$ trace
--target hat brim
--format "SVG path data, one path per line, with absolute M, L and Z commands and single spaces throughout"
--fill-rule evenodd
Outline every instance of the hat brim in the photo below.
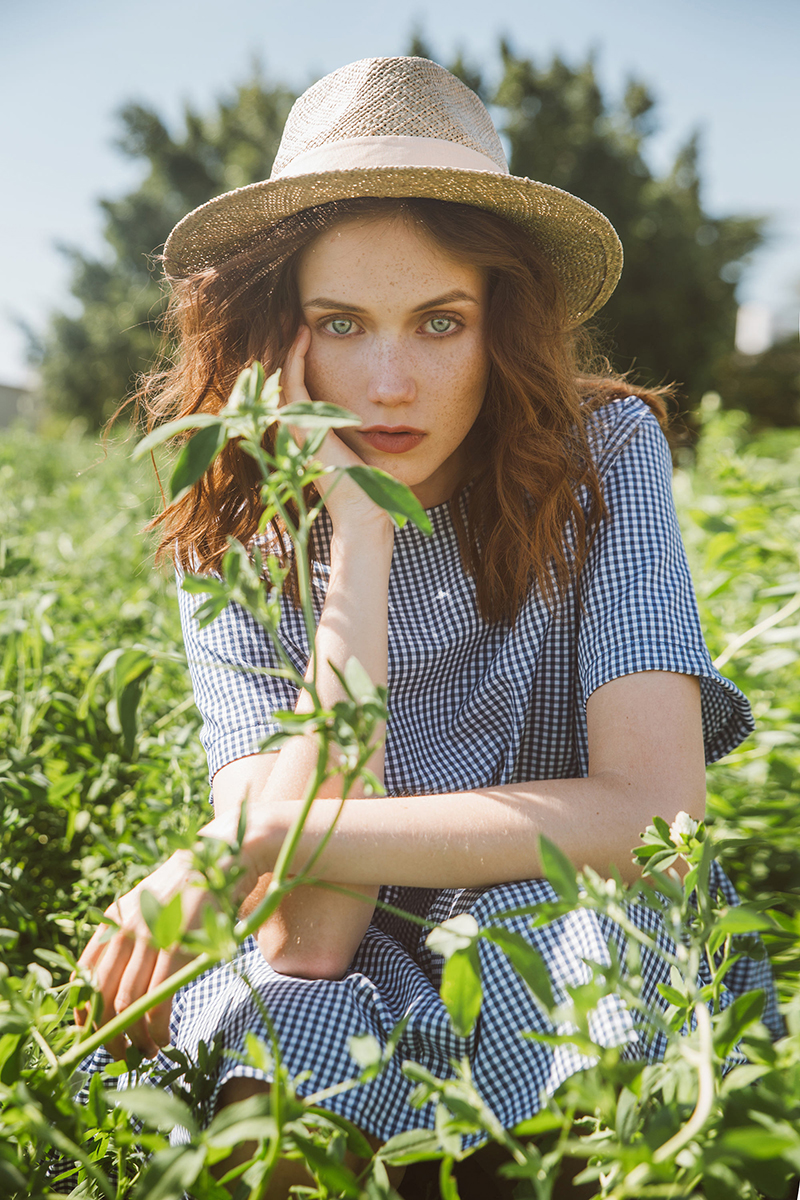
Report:
M 168 279 L 179 280 L 217 265 L 249 245 L 253 235 L 304 209 L 329 202 L 357 197 L 422 197 L 462 203 L 499 214 L 524 228 L 551 262 L 565 292 L 570 326 L 581 324 L 601 308 L 616 287 L 622 268 L 622 245 L 609 219 L 584 201 L 556 187 L 524 178 L 492 172 L 438 167 L 363 167 L 354 169 L 285 177 L 252 184 L 218 196 L 189 213 L 174 227 L 165 245 L 164 268 Z

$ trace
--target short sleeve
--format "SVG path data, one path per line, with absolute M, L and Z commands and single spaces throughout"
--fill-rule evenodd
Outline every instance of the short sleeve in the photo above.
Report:
M 277 657 L 265 632 L 245 609 L 233 603 L 209 625 L 201 630 L 193 615 L 206 597 L 185 592 L 178 577 L 179 606 L 184 640 L 196 703 L 203 719 L 200 738 L 207 756 L 210 780 L 224 764 L 258 752 L 265 738 L 277 730 L 271 714 L 278 710 L 294 710 L 298 693 L 290 681 L 267 674 L 266 669 L 277 667 Z M 306 670 L 305 656 L 283 639 L 290 657 L 301 674 Z
M 581 576 L 581 602 L 578 667 L 584 706 L 592 692 L 614 678 L 645 671 L 665 671 L 697 676 L 700 681 L 706 762 L 713 762 L 737 746 L 754 728 L 749 703 L 737 687 L 715 670 L 701 632 L 697 604 L 673 501 L 671 455 L 658 422 L 644 403 L 634 397 L 614 402 L 597 413 L 591 430 L 608 513 L 595 538 Z

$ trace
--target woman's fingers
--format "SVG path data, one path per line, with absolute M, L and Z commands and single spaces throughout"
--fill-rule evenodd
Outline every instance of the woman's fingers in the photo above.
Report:
M 116 1015 L 118 1010 L 116 1000 L 120 983 L 127 969 L 136 944 L 131 939 L 122 935 L 116 935 L 108 944 L 106 950 L 95 971 L 97 987 L 103 998 L 103 1008 L 98 1020 L 98 1025 L 104 1025 Z
M 191 960 L 190 956 L 175 950 L 160 952 L 146 940 L 117 935 L 103 947 L 103 953 L 94 972 L 97 988 L 103 999 L 103 1009 L 97 1020 L 98 1027 L 102 1027 L 147 993 L 155 989 Z M 149 1011 L 145 1016 L 130 1026 L 125 1033 L 104 1044 L 114 1058 L 122 1059 L 130 1042 L 147 1057 L 154 1057 L 161 1046 L 168 1044 L 171 1009 L 171 997 Z M 76 1023 L 85 1024 L 91 1009 L 75 1009 Z
M 141 910 L 141 897 L 145 889 L 163 906 L 177 894 L 182 896 L 185 928 L 194 928 L 200 923 L 203 907 L 209 900 L 204 888 L 193 886 L 197 880 L 191 851 L 176 852 L 140 884 L 108 908 L 105 918 L 119 926 L 112 934 L 108 925 L 101 925 L 90 939 L 79 960 L 80 966 L 92 975 L 97 990 L 102 998 L 102 1010 L 97 1021 L 100 1027 L 162 983 L 193 957 L 174 949 L 160 951 L 153 943 L 151 934 Z M 129 1028 L 129 1040 L 148 1056 L 157 1054 L 159 1045 L 168 1042 L 170 1003 L 166 1000 Z M 113 1039 L 107 1047 L 115 1057 L 124 1057 L 126 1039 Z M 91 1009 L 76 1010 L 76 1023 L 86 1024 Z M 208 827 L 209 837 L 228 832 L 213 822 Z
M 310 331 L 307 326 L 301 326 L 297 336 L 289 351 L 281 376 L 281 392 L 280 407 L 296 402 L 310 402 L 310 397 L 305 386 L 305 356 L 310 344 Z M 289 429 L 292 437 L 299 447 L 303 447 L 305 435 L 303 430 L 290 425 Z
M 171 999 L 168 999 L 149 1011 L 145 1019 L 150 1040 L 155 1048 L 169 1044 L 170 1034 Z M 150 981 L 150 990 L 154 990 L 190 961 L 190 956 L 174 950 L 160 952 Z
M 299 400 L 310 400 L 305 384 L 305 356 L 310 346 L 311 336 L 310 330 L 306 325 L 302 325 L 288 353 L 281 377 L 282 387 L 282 398 L 281 403 L 289 403 Z
M 106 925 L 100 925 L 91 937 L 78 960 L 79 965 L 89 971 L 93 969 L 103 956 L 111 939 L 114 935 L 110 926 Z
M 135 943 L 127 965 L 119 981 L 114 1000 L 114 1008 L 117 1015 L 122 1013 L 150 990 L 152 977 L 157 961 L 159 952 L 146 941 L 139 940 Z M 142 1018 L 127 1029 L 127 1035 L 132 1044 L 148 1057 L 153 1057 L 157 1052 L 158 1048 L 152 1040 L 144 1018 Z
M 131 939 L 118 934 L 110 934 L 109 926 L 101 926 L 95 933 L 79 959 L 79 964 L 94 977 L 94 982 L 103 1002 L 97 1021 L 98 1026 L 105 1025 L 115 1014 L 114 1002 L 118 986 L 132 953 L 133 943 Z M 74 1009 L 76 1024 L 84 1025 L 91 1014 L 91 1003 L 84 1007 Z

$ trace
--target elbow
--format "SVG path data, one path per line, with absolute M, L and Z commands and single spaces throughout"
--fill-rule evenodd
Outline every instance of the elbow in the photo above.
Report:
M 704 820 L 706 804 L 706 788 L 705 769 L 702 775 L 684 782 L 684 786 L 670 790 L 665 790 L 653 800 L 659 805 L 652 811 L 651 818 L 656 815 L 662 816 L 670 825 L 681 812 L 698 821 Z
M 350 957 L 345 961 L 344 953 L 336 953 L 335 948 L 327 948 L 323 951 L 319 948 L 310 948 L 284 937 L 276 937 L 275 932 L 268 923 L 259 930 L 257 938 L 260 951 L 271 968 L 279 974 L 301 979 L 335 981 L 343 978 L 350 964 Z
M 699 768 L 677 772 L 666 771 L 659 775 L 651 773 L 645 777 L 620 771 L 604 773 L 606 786 L 610 787 L 610 798 L 624 810 L 635 816 L 636 820 L 650 823 L 656 815 L 671 823 L 679 812 L 684 812 L 696 820 L 702 820 L 705 814 L 706 798 L 706 780 L 704 762 Z
M 334 957 L 324 958 L 316 956 L 312 959 L 299 952 L 293 953 L 286 953 L 273 956 L 267 960 L 274 971 L 282 975 L 309 980 L 322 980 L 335 981 L 343 978 L 350 963 L 343 963 Z

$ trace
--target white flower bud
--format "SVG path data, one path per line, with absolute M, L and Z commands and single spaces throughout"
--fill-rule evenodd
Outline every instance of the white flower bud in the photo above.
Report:
M 693 819 L 684 811 L 679 811 L 670 827 L 670 838 L 675 845 L 679 845 L 682 842 L 688 842 L 694 835 L 698 828 L 698 822 Z

